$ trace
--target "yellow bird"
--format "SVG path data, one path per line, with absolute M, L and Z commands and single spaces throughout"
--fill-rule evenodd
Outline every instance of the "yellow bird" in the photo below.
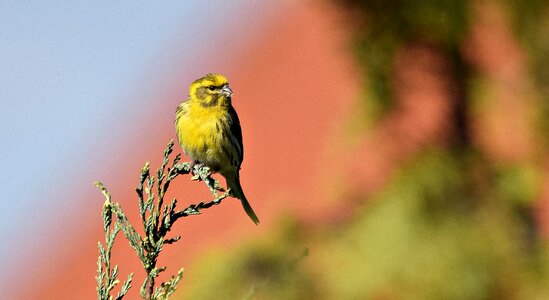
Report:
M 176 111 L 176 118 L 174 124 L 179 142 L 184 152 L 193 162 L 202 164 L 210 168 L 214 172 L 219 172 L 225 179 L 232 195 L 240 200 L 245 211 L 255 224 L 259 224 L 259 220 L 246 198 L 240 183 L 239 171 L 243 160 L 243 151 L 242 132 L 238 116 L 231 103 L 231 98 L 233 93 L 225 76 L 218 74 L 208 74 L 193 82 L 190 87 L 188 99 L 180 104 Z

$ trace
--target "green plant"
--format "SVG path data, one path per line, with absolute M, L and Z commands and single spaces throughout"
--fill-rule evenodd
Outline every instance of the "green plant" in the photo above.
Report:
M 113 299 L 111 292 L 119 282 L 117 278 L 119 271 L 117 266 L 111 267 L 111 252 L 117 234 L 122 231 L 125 237 L 135 251 L 147 275 L 140 289 L 142 299 L 168 299 L 175 289 L 183 274 L 183 269 L 166 281 L 157 286 L 155 280 L 161 272 L 166 270 L 165 266 L 157 267 L 157 260 L 165 244 L 171 244 L 176 242 L 180 239 L 179 235 L 166 239 L 167 234 L 177 220 L 183 217 L 200 214 L 202 210 L 219 204 L 229 195 L 229 191 L 224 191 L 217 180 L 212 177 L 209 168 L 201 165 L 194 165 L 188 162 L 180 163 L 180 154 L 176 155 L 169 166 L 174 143 L 172 139 L 165 148 L 161 166 L 156 172 L 156 177 L 151 175 L 149 162 L 142 168 L 136 192 L 138 196 L 139 212 L 144 234 L 140 235 L 129 221 L 119 204 L 111 201 L 111 195 L 101 181 L 94 184 L 101 190 L 106 199 L 102 211 L 105 235 L 105 245 L 98 243 L 99 250 L 98 267 L 96 279 L 98 300 L 104 300 Z M 204 182 L 214 197 L 211 201 L 192 204 L 182 210 L 177 210 L 177 201 L 175 197 L 168 205 L 163 202 L 171 182 L 180 175 L 192 175 L 191 180 Z M 131 286 L 133 274 L 132 272 L 123 284 L 120 291 L 114 299 L 122 299 Z

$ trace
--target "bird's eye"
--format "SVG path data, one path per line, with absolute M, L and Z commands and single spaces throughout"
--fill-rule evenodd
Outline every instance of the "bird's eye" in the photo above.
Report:
M 208 89 L 211 91 L 215 90 L 215 86 L 211 85 L 207 87 L 209 88 Z

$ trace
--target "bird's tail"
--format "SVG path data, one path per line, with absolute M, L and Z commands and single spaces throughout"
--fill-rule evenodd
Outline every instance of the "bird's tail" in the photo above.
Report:
M 226 176 L 228 186 L 231 190 L 232 195 L 240 200 L 245 211 L 250 218 L 256 225 L 259 224 L 259 220 L 245 196 L 241 186 L 238 174 L 235 176 Z

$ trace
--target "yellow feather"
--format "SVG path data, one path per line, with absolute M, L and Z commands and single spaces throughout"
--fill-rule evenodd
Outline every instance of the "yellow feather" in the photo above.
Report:
M 181 113 L 176 120 L 176 129 L 179 141 L 183 148 L 184 152 L 195 160 L 203 163 L 211 168 L 215 171 L 220 171 L 221 167 L 229 162 L 227 157 L 223 152 L 223 145 L 227 143 L 223 137 L 222 133 L 219 127 L 224 126 L 222 120 L 227 118 L 227 111 L 216 107 L 203 107 L 199 104 L 192 101 L 183 102 L 187 107 L 185 117 Z

